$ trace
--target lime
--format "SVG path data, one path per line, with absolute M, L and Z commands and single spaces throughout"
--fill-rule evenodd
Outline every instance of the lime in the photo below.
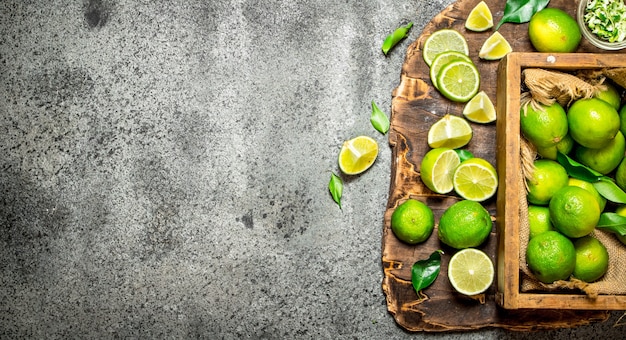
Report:
M 430 66 L 435 56 L 442 52 L 451 51 L 455 51 L 460 52 L 466 55 L 469 55 L 469 50 L 467 42 L 463 36 L 457 31 L 453 29 L 442 29 L 432 33 L 425 41 L 423 47 L 423 57 L 428 66 Z
M 608 144 L 615 136 L 620 128 L 620 118 L 618 113 L 609 103 L 597 98 L 592 98 L 588 99 L 580 99 L 575 101 L 570 107 L 567 114 L 570 136 L 579 144 L 588 148 L 600 148 Z
M 614 175 L 616 183 L 622 190 L 626 190 L 626 158 L 624 158 L 620 163 L 617 168 Z
M 568 238 L 556 231 L 548 231 L 534 237 L 529 240 L 526 251 L 526 259 L 528 267 L 538 280 L 545 283 L 551 283 L 557 280 L 563 280 L 568 279 L 574 270 L 576 259 L 576 255 L 574 245 Z
M 549 203 L 550 215 L 551 221 L 556 230 L 569 237 L 576 238 L 586 236 L 594 230 L 600 218 L 601 211 L 598 203 L 595 197 L 588 191 L 582 188 L 575 186 L 566 186 L 555 193 Z
M 534 170 L 531 178 L 527 180 L 528 190 L 527 199 L 531 204 L 542 205 L 547 205 L 554 194 L 559 190 L 568 185 L 568 175 L 564 167 L 555 161 L 546 159 L 534 160 Z
M 467 55 L 457 51 L 447 51 L 438 54 L 433 60 L 430 66 L 430 78 L 433 85 L 438 90 L 437 75 L 443 66 L 453 61 L 462 60 L 467 62 L 472 63 L 472 61 Z
M 473 63 L 469 63 L 465 61 L 453 61 L 443 66 L 436 77 L 439 90 L 443 96 L 453 101 L 460 102 L 467 102 L 477 93 L 480 87 L 480 75 L 478 70 Z
M 453 189 L 452 177 L 456 168 L 460 163 L 460 159 L 458 155 L 453 149 L 447 148 L 435 148 L 427 152 L 422 160 L 420 167 L 420 176 L 424 184 L 431 190 L 436 193 L 443 194 L 451 192 Z
M 576 253 L 576 261 L 574 270 L 572 275 L 581 280 L 587 282 L 592 282 L 597 280 L 605 274 L 609 265 L 609 255 L 605 246 L 597 239 L 590 236 L 586 236 L 574 241 L 574 245 Z
M 361 173 L 368 169 L 373 164 L 377 157 L 378 153 L 378 145 L 376 141 L 370 137 L 364 136 L 359 136 L 344 142 L 339 153 L 338 161 L 341 171 L 348 175 L 353 175 Z
M 408 199 L 397 207 L 392 214 L 391 219 L 391 227 L 393 232 L 399 240 L 409 244 L 415 244 L 423 242 L 431 235 L 434 228 L 434 215 L 432 211 L 427 205 L 420 201 L 413 199 Z
M 500 33 L 496 31 L 484 42 L 479 52 L 479 58 L 487 60 L 497 60 L 502 58 L 509 53 L 512 52 L 512 48 L 507 40 Z
M 490 123 L 496 120 L 496 111 L 493 103 L 489 97 L 484 91 L 480 91 L 464 106 L 463 113 L 464 117 L 473 122 L 478 123 L 484 123 L 482 124 Z
M 479 32 L 485 31 L 492 27 L 493 27 L 493 17 L 491 12 L 487 4 L 483 1 L 481 1 L 471 10 L 466 20 L 465 27 L 469 30 Z
M 473 135 L 472 128 L 466 120 L 460 117 L 449 114 L 446 114 L 430 127 L 427 138 L 428 144 L 431 148 L 447 147 L 448 148 L 454 149 L 462 147 L 469 143 Z
M 528 33 L 531 43 L 536 50 L 540 52 L 572 52 L 576 50 L 581 40 L 581 34 L 580 29 L 575 19 L 566 12 L 557 8 L 544 8 L 533 15 L 530 20 L 528 26 Z
M 606 88 L 596 93 L 593 97 L 603 100 L 608 103 L 612 106 L 617 110 L 619 110 L 621 105 L 622 98 L 620 93 L 617 89 L 613 84 L 607 82 L 603 84 Z
M 620 118 L 620 130 L 626 137 L 626 105 L 625 105 L 619 110 L 618 114 Z
M 520 129 L 525 138 L 538 148 L 543 148 L 556 145 L 560 141 L 561 141 L 568 132 L 568 122 L 566 113 L 562 106 L 555 102 L 551 106 L 541 105 L 536 109 L 529 105 L 520 109 Z
M 567 155 L 571 152 L 573 148 L 575 143 L 569 134 L 566 134 L 560 141 L 553 146 L 543 147 L 537 147 L 537 151 L 540 156 L 544 158 L 555 160 L 557 159 L 557 151 Z
M 616 214 L 626 217 L 626 204 L 622 205 L 620 205 L 615 211 Z M 615 233 L 615 234 L 618 239 L 622 244 L 626 245 L 626 235 L 623 236 L 618 233 Z
M 451 258 L 448 265 L 448 277 L 453 288 L 459 293 L 470 296 L 479 294 L 484 292 L 490 287 L 493 282 L 495 272 L 493 263 L 486 253 L 478 249 L 468 248 L 456 252 Z
M 540 234 L 554 229 L 550 220 L 549 208 L 544 206 L 529 205 L 528 208 L 529 232 L 529 238 L 532 238 Z
M 480 246 L 488 237 L 492 229 L 492 223 L 490 215 L 486 209 L 479 203 L 471 200 L 463 200 L 455 203 L 446 209 L 440 218 L 438 229 L 438 238 L 445 244 L 453 248 L 460 249 Z
M 571 186 L 577 186 L 586 190 L 592 194 L 598 203 L 600 208 L 600 211 L 603 211 L 606 205 L 607 200 L 601 195 L 600 194 L 593 185 L 592 183 L 582 180 L 574 178 L 569 178 L 568 185 Z
M 453 178 L 453 184 L 455 192 L 460 196 L 466 199 L 481 202 L 491 198 L 496 192 L 498 184 L 498 178 L 496 170 L 489 162 L 481 158 L 475 157 L 464 161 L 456 168 Z
M 614 170 L 619 165 L 623 158 L 626 147 L 626 141 L 623 134 L 619 131 L 618 131 L 615 137 L 606 145 L 600 148 L 594 149 L 583 147 L 577 148 L 575 154 L 577 159 L 582 163 L 603 174 L 607 174 Z

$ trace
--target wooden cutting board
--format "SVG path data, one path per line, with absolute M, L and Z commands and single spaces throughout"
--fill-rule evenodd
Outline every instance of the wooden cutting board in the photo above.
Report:
M 400 326 L 409 331 L 446 331 L 479 329 L 485 327 L 498 327 L 517 330 L 546 329 L 577 326 L 608 319 L 609 315 L 606 311 L 513 310 L 505 310 L 497 306 L 495 300 L 495 284 L 486 292 L 484 303 L 459 295 L 452 288 L 447 277 L 447 263 L 454 250 L 440 243 L 435 232 L 426 242 L 415 246 L 407 245 L 397 240 L 390 228 L 390 218 L 396 206 L 409 198 L 421 200 L 431 207 L 438 221 L 444 210 L 461 199 L 454 194 L 444 195 L 435 194 L 423 185 L 419 177 L 419 165 L 424 154 L 430 149 L 427 143 L 427 133 L 431 125 L 447 113 L 462 116 L 463 104 L 451 102 L 440 95 L 430 82 L 429 68 L 423 60 L 421 48 L 426 38 L 434 31 L 445 28 L 455 28 L 467 38 L 471 57 L 481 73 L 481 87 L 496 104 L 496 80 L 498 61 L 483 61 L 478 58 L 478 53 L 484 41 L 493 33 L 493 29 L 479 33 L 466 30 L 464 26 L 466 18 L 470 11 L 480 0 L 460 0 L 445 9 L 427 24 L 419 38 L 408 47 L 401 73 L 400 85 L 392 92 L 391 128 L 389 132 L 389 142 L 392 149 L 392 165 L 389 198 L 384 218 L 382 257 L 384 276 L 382 286 L 386 297 L 388 309 Z M 418 260 L 428 258 L 431 253 L 438 249 L 444 250 L 440 275 L 432 286 L 423 291 L 428 298 L 419 302 L 411 283 L 411 266 Z M 466 148 L 475 155 L 486 159 L 495 165 L 496 153 L 496 123 L 484 125 L 471 123 L 475 135 Z M 528 25 L 506 23 L 497 30 L 508 40 L 515 52 L 534 52 L 527 35 Z M 548 7 L 561 8 L 575 17 L 577 2 L 569 0 L 551 0 Z M 505 5 L 505 0 L 484 0 L 492 11 L 496 24 L 502 17 Z M 495 227 L 488 240 L 480 247 L 495 261 L 497 242 Z M 577 52 L 602 52 L 583 39 Z M 495 197 L 482 204 L 495 217 L 496 206 Z

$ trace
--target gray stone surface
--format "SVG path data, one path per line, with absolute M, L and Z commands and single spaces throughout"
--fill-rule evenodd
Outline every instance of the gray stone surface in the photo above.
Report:
M 369 122 L 371 99 L 388 114 L 393 87 L 397 86 L 406 46 L 418 37 L 425 24 L 452 0 L 417 1 L 243 1 L 2 0 L 0 10 L 0 338 L 329 338 L 390 339 L 432 337 L 459 338 L 581 338 L 620 337 L 624 328 L 613 327 L 621 313 L 605 323 L 574 329 L 523 335 L 496 330 L 439 335 L 409 334 L 400 329 L 386 310 L 380 260 L 382 220 L 389 188 L 390 152 L 386 137 L 374 131 Z M 374 137 L 382 147 L 378 161 L 366 174 L 347 180 L 341 211 L 332 201 L 326 188 L 331 171 L 337 172 L 336 157 L 343 140 L 362 134 Z M 408 38 L 387 58 L 378 50 L 386 34 L 407 21 L 416 22 Z

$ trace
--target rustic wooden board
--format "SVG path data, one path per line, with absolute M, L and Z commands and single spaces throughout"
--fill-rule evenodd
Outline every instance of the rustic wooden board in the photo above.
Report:
M 469 44 L 470 56 L 481 72 L 481 87 L 496 104 L 496 84 L 498 61 L 483 61 L 478 58 L 478 52 L 484 41 L 493 33 L 493 29 L 479 33 L 465 30 L 464 21 L 470 10 L 481 0 L 460 0 L 445 9 L 427 24 L 419 38 L 409 46 L 402 69 L 400 83 L 392 94 L 391 128 L 389 134 L 389 142 L 392 149 L 392 165 L 389 198 L 384 218 L 382 257 L 384 276 L 382 286 L 386 296 L 388 309 L 400 326 L 409 331 L 438 331 L 471 330 L 486 327 L 498 327 L 516 330 L 546 329 L 577 326 L 608 319 L 608 311 L 512 310 L 505 310 L 497 306 L 495 299 L 495 284 L 486 292 L 484 303 L 461 296 L 453 290 L 447 278 L 447 263 L 454 250 L 440 243 L 435 232 L 426 242 L 416 246 L 409 246 L 397 240 L 390 229 L 390 217 L 396 206 L 409 198 L 415 198 L 428 204 L 433 210 L 437 221 L 446 208 L 461 198 L 455 195 L 437 195 L 424 186 L 419 177 L 419 165 L 423 156 L 429 149 L 426 138 L 429 127 L 447 113 L 461 116 L 464 104 L 454 103 L 442 97 L 430 83 L 428 65 L 422 60 L 421 47 L 425 39 L 436 30 L 444 28 L 454 28 L 465 36 Z M 411 284 L 411 267 L 416 260 L 425 259 L 438 248 L 444 251 L 440 276 L 433 285 L 424 291 L 427 298 L 419 302 Z M 496 124 L 479 125 L 471 123 L 475 135 L 466 148 L 479 157 L 483 157 L 495 165 L 496 155 Z M 527 37 L 527 24 L 505 24 L 498 30 L 511 44 L 515 52 L 534 51 Z M 505 0 L 485 0 L 493 14 L 495 22 L 499 21 L 504 12 Z M 481 247 L 496 262 L 497 239 L 494 228 L 490 237 Z M 551 0 L 549 7 L 561 8 L 574 16 L 577 2 L 569 0 Z M 583 39 L 578 52 L 601 52 Z M 494 217 L 496 206 L 495 197 L 483 204 Z

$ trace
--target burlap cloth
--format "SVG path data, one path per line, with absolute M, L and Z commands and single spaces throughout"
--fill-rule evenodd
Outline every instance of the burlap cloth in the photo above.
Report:
M 626 294 L 626 245 L 622 244 L 613 233 L 596 229 L 590 235 L 596 238 L 606 247 L 609 254 L 609 265 L 607 273 L 597 281 L 592 283 L 587 283 L 572 277 L 567 280 L 557 281 L 551 284 L 545 284 L 537 280 L 528 268 L 526 261 L 526 250 L 529 238 L 529 228 L 526 178 L 532 176 L 533 162 L 537 156 L 536 151 L 532 145 L 522 137 L 520 154 L 521 158 L 523 176 L 520 176 L 521 186 L 526 189 L 519 194 L 520 210 L 520 248 L 521 292 L 538 291 L 578 290 L 585 293 L 591 298 L 596 298 L 599 294 L 614 295 L 621 295 Z M 527 69 L 522 73 L 526 92 L 522 93 L 522 106 L 542 104 L 546 106 L 558 101 L 564 108 L 570 105 L 575 99 L 591 97 L 595 92 L 604 88 L 603 82 L 607 76 L 620 86 L 626 85 L 626 69 L 610 69 L 599 72 L 578 72 L 577 75 L 539 69 Z

